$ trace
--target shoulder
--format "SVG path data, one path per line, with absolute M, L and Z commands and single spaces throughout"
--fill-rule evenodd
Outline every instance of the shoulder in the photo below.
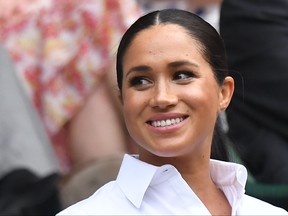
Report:
M 111 181 L 100 188 L 92 195 L 86 199 L 83 200 L 63 210 L 57 214 L 57 216 L 66 215 L 94 215 L 101 214 L 109 212 L 109 208 L 114 205 L 112 204 L 118 202 L 118 200 L 121 200 L 122 195 L 120 190 L 115 181 Z
M 245 194 L 243 200 L 242 205 L 239 210 L 240 211 L 239 214 L 244 215 L 288 215 L 288 212 L 285 210 L 281 208 L 275 206 L 271 204 L 256 198 L 250 196 Z

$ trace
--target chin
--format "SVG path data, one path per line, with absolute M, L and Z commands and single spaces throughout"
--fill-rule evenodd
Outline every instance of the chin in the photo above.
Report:
M 174 149 L 158 149 L 153 151 L 152 149 L 151 154 L 152 154 L 158 157 L 165 158 L 171 158 L 180 157 L 188 153 L 184 150 L 180 151 L 179 150 L 178 148 L 177 150 L 173 148 Z

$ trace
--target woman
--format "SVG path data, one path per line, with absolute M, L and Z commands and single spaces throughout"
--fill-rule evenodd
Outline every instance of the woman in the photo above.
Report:
M 212 141 L 218 115 L 227 108 L 233 93 L 234 81 L 227 73 L 225 52 L 222 41 L 214 28 L 194 14 L 180 10 L 170 9 L 150 13 L 137 20 L 124 35 L 118 49 L 117 58 L 117 75 L 124 118 L 129 132 L 138 145 L 140 154 L 134 157 L 125 155 L 116 181 L 111 182 L 105 185 L 89 198 L 63 211 L 58 215 L 117 214 L 169 214 L 221 215 L 250 214 L 288 214 L 283 210 L 244 194 L 244 188 L 247 175 L 246 169 L 241 165 L 210 159 Z

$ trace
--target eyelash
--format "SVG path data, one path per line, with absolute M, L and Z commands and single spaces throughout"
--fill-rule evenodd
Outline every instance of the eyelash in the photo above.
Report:
M 139 88 L 143 87 L 143 88 L 148 85 L 151 84 L 151 80 L 149 78 L 142 76 L 135 76 L 137 77 L 132 77 L 129 81 L 129 85 L 133 87 L 137 87 Z M 175 81 L 183 81 L 185 83 L 186 81 L 190 81 L 192 78 L 196 77 L 194 73 L 193 72 L 185 71 L 177 71 L 179 72 L 175 72 L 172 76 L 172 80 Z
M 129 80 L 129 82 L 130 86 L 134 87 L 146 85 L 147 84 L 142 83 L 146 81 L 148 83 L 150 83 L 149 79 L 148 79 L 144 77 L 138 76 L 140 77 L 134 77 Z
M 190 79 L 195 77 L 195 74 L 189 71 L 180 71 L 176 72 L 173 76 L 173 80 L 190 80 Z M 181 78 L 180 75 L 184 75 L 185 76 Z

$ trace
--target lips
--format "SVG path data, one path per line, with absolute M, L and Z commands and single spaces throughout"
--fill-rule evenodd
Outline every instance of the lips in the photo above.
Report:
M 183 120 L 188 117 L 186 117 L 182 116 L 184 117 L 168 118 L 164 118 L 156 120 L 152 120 L 147 122 L 148 124 L 154 127 L 165 127 L 178 124 L 183 121 Z

